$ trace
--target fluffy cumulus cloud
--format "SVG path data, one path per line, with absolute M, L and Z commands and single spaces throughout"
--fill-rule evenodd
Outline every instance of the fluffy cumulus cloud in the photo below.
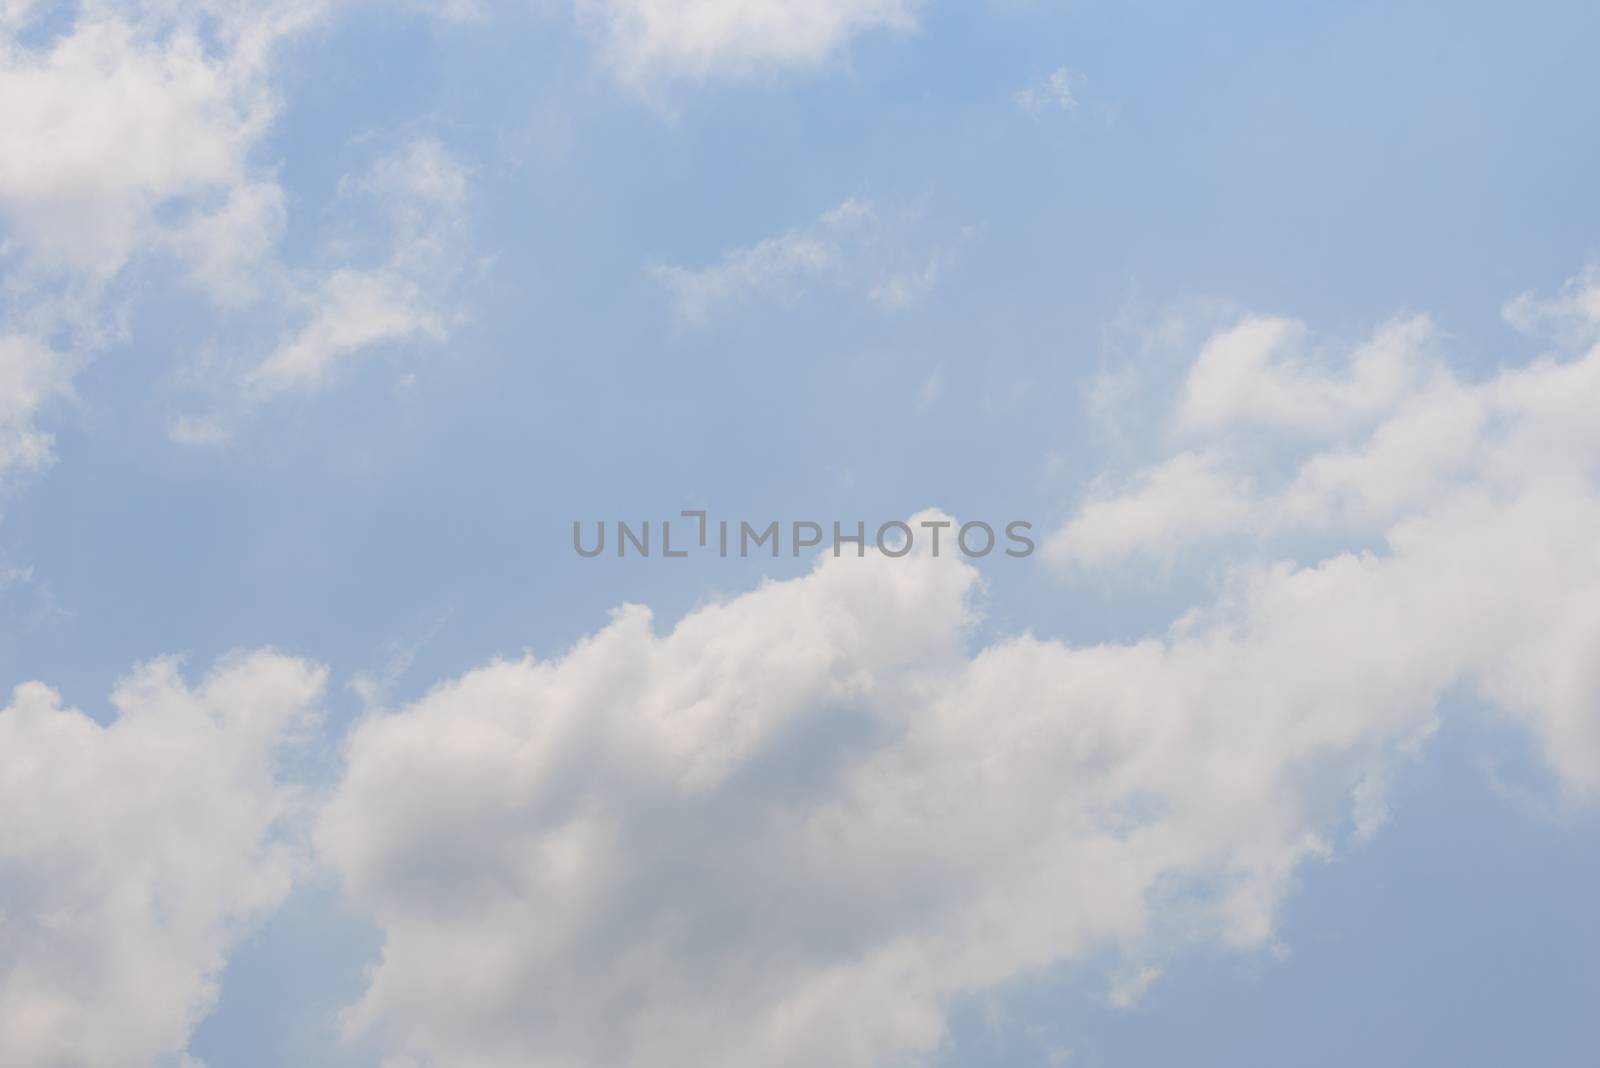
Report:
M 664 633 L 636 606 L 558 659 L 497 662 L 442 685 L 414 705 L 367 718 L 349 738 L 347 775 L 319 824 L 318 848 L 385 939 L 366 992 L 344 1021 L 407 1065 L 879 1065 L 937 1047 L 952 998 L 1101 950 L 1113 953 L 1112 1003 L 1127 1004 L 1159 977 L 1162 950 L 1195 938 L 1248 950 L 1273 943 L 1276 910 L 1299 865 L 1379 826 L 1388 768 L 1433 731 L 1444 694 L 1471 690 L 1527 726 L 1574 798 L 1600 791 L 1600 491 L 1599 346 L 1555 355 L 1467 383 L 1436 358 L 1426 322 L 1391 324 L 1343 361 L 1302 349 L 1303 329 L 1254 318 L 1206 346 L 1175 406 L 1172 433 L 1185 450 L 1132 479 L 1127 501 L 1104 491 L 1060 534 L 1076 567 L 1112 564 L 1115 527 L 1125 527 L 1130 551 L 1182 555 L 1191 531 L 1171 518 L 1215 491 L 1228 497 L 1202 527 L 1232 547 L 1221 593 L 1146 641 L 1079 646 L 1018 636 L 971 652 L 976 571 L 958 558 L 823 558 L 811 574 L 698 610 Z M 1305 561 L 1275 550 L 1274 530 L 1299 525 L 1325 547 Z M 1539 308 L 1594 341 L 1585 303 Z M 1282 449 L 1241 450 L 1240 437 L 1264 433 Z M 1361 548 L 1324 551 L 1334 535 Z M 1239 456 L 1289 457 L 1253 466 Z
M 43 44 L 23 45 L 24 20 L 0 38 L 0 202 L 21 251 L 41 266 L 67 266 L 90 273 L 114 273 L 148 238 L 160 207 L 175 200 L 226 194 L 247 179 L 249 153 L 271 115 L 273 102 L 266 79 L 272 46 L 309 18 L 311 4 L 266 4 L 249 13 L 233 4 L 83 3 L 64 33 L 44 35 Z
M 636 607 L 559 660 L 496 663 L 439 688 L 414 706 L 368 720 L 350 739 L 348 774 L 321 827 L 320 848 L 387 939 L 366 996 L 346 1017 L 352 1031 L 377 1036 L 406 1063 L 494 1068 L 513 1065 L 881 1065 L 939 1044 L 946 1006 L 956 996 L 1107 947 L 1138 960 L 1171 938 L 1201 937 L 1248 949 L 1271 941 L 1275 909 L 1298 862 L 1323 853 L 1361 790 L 1394 750 L 1428 731 L 1447 669 L 1414 666 L 1402 639 L 1416 619 L 1384 617 L 1407 603 L 1381 581 L 1261 574 L 1212 619 L 1139 644 L 1079 648 L 1021 637 L 967 654 L 975 570 L 966 562 L 921 557 L 824 560 L 813 574 L 695 612 L 665 635 Z M 1369 639 L 1334 659 L 1302 655 L 1341 641 L 1351 618 L 1362 620 Z
M 187 685 L 170 659 L 146 664 L 120 683 L 112 698 L 116 719 L 106 726 L 63 704 L 58 694 L 38 683 L 23 684 L 0 712 L 0 954 L 0 1022 L 5 1064 L 19 1068 L 66 1065 L 115 1068 L 180 1059 L 192 1027 L 211 1005 L 226 952 L 286 894 L 302 851 L 281 833 L 302 807 L 301 797 L 276 775 L 278 752 L 313 715 L 324 676 L 301 662 L 268 653 L 224 661 L 196 687 Z
M 900 220 L 885 219 L 872 202 L 852 197 L 807 224 L 751 245 L 728 250 L 716 263 L 701 267 L 655 264 L 647 272 L 669 295 L 676 318 L 687 325 L 702 326 L 723 311 L 757 300 L 788 300 L 821 283 L 851 292 L 886 310 L 899 311 L 917 304 L 931 292 L 954 258 L 952 252 L 909 253 Z
M 817 64 L 857 35 L 873 29 L 907 32 L 916 26 L 918 0 L 591 0 L 577 0 L 578 19 L 600 39 L 609 61 L 621 78 L 635 83 L 657 78 L 738 78 Z
M 1586 652 L 1600 642 L 1600 486 L 1600 425 L 1592 416 L 1600 397 L 1600 285 L 1587 274 L 1551 301 L 1525 295 L 1507 306 L 1508 322 L 1554 340 L 1553 352 L 1476 381 L 1463 379 L 1439 353 L 1434 330 L 1424 318 L 1391 322 L 1346 356 L 1307 350 L 1305 327 L 1282 319 L 1250 318 L 1207 343 L 1184 384 L 1172 424 L 1178 453 L 1097 494 L 1045 544 L 1048 556 L 1076 567 L 1172 560 L 1186 553 L 1220 553 L 1241 571 L 1254 565 L 1268 586 L 1349 588 L 1379 582 L 1392 603 L 1372 605 L 1379 634 L 1391 619 L 1410 620 L 1402 642 L 1415 668 L 1467 681 L 1528 723 L 1567 786 L 1578 795 L 1600 791 L 1600 669 Z M 1358 545 L 1306 567 L 1271 561 L 1304 556 L 1303 545 Z M 1355 617 L 1340 648 L 1361 637 L 1364 617 Z

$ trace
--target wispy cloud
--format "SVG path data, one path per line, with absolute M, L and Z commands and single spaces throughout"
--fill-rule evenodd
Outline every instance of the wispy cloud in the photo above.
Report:
M 781 0 L 576 0 L 578 18 L 601 43 L 607 62 L 622 80 L 637 85 L 660 79 L 741 79 L 818 64 L 859 34 L 878 29 L 904 33 L 916 28 L 920 0 L 811 0 L 805 4 Z
M 1038 83 L 1018 91 L 1012 96 L 1015 102 L 1022 110 L 1035 115 L 1048 111 L 1076 112 L 1079 107 L 1079 102 L 1072 89 L 1073 75 L 1065 66 L 1056 69 Z
M 675 265 L 652 265 L 647 273 L 670 294 L 676 318 L 689 325 L 704 325 L 722 311 L 760 299 L 792 300 L 813 285 L 823 284 L 853 293 L 887 310 L 905 310 L 928 297 L 954 259 L 952 251 L 908 252 L 902 224 L 887 221 L 871 201 L 853 198 L 824 213 L 813 223 L 751 245 L 730 250 L 712 265 L 697 268 Z

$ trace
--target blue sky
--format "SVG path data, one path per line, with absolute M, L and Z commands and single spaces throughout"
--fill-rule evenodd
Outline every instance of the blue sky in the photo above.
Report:
M 406 5 L 182 2 L 0 6 L 0 693 L 37 680 L 57 695 L 0 705 L 6 799 L 29 829 L 0 835 L 0 964 L 0 1025 L 16 1029 L 19 1064 L 418 1065 L 776 1063 L 902 1064 L 1581 1063 L 1593 1045 L 1600 931 L 1582 891 L 1597 879 L 1600 695 L 1592 602 L 1600 445 L 1586 425 L 1600 309 L 1593 186 L 1599 118 L 1592 5 L 1131 3 L 660 0 Z M 577 559 L 571 522 L 672 517 L 689 507 L 728 518 L 880 522 L 923 512 L 1035 524 L 1035 557 L 818 569 L 807 559 Z M 118 986 L 154 959 L 171 963 L 136 1020 Z M 128 810 L 114 837 L 167 866 L 121 868 L 94 813 Z M 748 898 L 769 879 L 810 889 L 835 912 Z M 933 800 L 948 789 L 978 798 L 942 845 Z M 654 632 L 629 631 L 623 603 L 650 608 Z M 197 700 L 220 725 L 215 738 L 184 717 Z M 728 902 L 684 872 L 723 871 Z M 976 786 L 972 768 L 1021 768 Z

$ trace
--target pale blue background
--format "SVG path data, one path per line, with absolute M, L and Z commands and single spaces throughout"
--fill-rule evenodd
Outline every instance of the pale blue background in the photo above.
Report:
M 58 464 L 6 508 L 0 562 L 26 562 L 34 580 L 0 594 L 0 686 L 41 677 L 93 715 L 129 664 L 172 650 L 203 666 L 229 648 L 270 644 L 332 665 L 335 738 L 360 704 L 344 684 L 421 641 L 393 696 L 403 700 L 498 653 L 560 651 L 624 599 L 648 603 L 668 622 L 711 594 L 751 588 L 764 562 L 574 560 L 567 543 L 572 518 L 656 517 L 699 506 L 730 516 L 890 519 L 934 504 L 961 516 L 1059 521 L 1090 476 L 1146 457 L 1138 443 L 1115 446 L 1088 420 L 1083 397 L 1096 373 L 1140 358 L 1123 325 L 1191 306 L 1290 314 L 1333 339 L 1355 339 L 1398 311 L 1432 313 L 1459 364 L 1475 371 L 1534 351 L 1499 321 L 1501 302 L 1522 289 L 1553 290 L 1599 253 L 1600 94 L 1594 74 L 1600 7 L 1590 3 L 932 3 L 915 36 L 867 35 L 822 70 L 737 86 L 674 87 L 653 107 L 616 88 L 567 18 L 511 3 L 463 26 L 400 13 L 369 15 L 300 44 L 287 60 L 286 109 L 264 150 L 291 194 L 288 257 L 307 256 L 341 177 L 405 136 L 432 135 L 477 171 L 473 248 L 497 261 L 446 350 L 420 359 L 370 359 L 342 389 L 279 407 L 228 448 L 194 451 L 165 438 L 175 392 L 168 361 L 197 340 L 194 309 L 174 300 L 138 306 L 130 342 L 79 378 L 80 403 L 57 429 Z M 961 1008 L 940 1065 L 1043 1065 L 1054 1042 L 1072 1048 L 1074 1065 L 1593 1065 L 1600 1043 L 1600 933 L 1591 896 L 1600 882 L 1600 830 L 1593 816 L 1564 812 L 1526 742 L 1462 707 L 1395 791 L 1393 825 L 1302 873 L 1282 925 L 1286 959 L 1202 954 L 1179 960 L 1135 1009 L 1104 1008 L 1103 971 L 1084 965 Z M 954 264 L 925 303 L 895 314 L 824 282 L 787 301 L 751 301 L 697 329 L 676 323 L 649 263 L 712 264 L 724 251 L 804 225 L 852 195 L 915 216 L 913 247 L 955 249 Z M 192 1046 L 212 1066 L 371 1064 L 333 1041 L 328 1007 L 353 1000 L 375 938 L 318 886 L 302 890 L 229 965 L 220 1005 Z M 1075 587 L 1030 565 L 987 564 L 989 627 L 1089 640 L 1158 629 L 1195 591 L 1179 583 L 1113 590 Z M 1077 113 L 1024 114 L 1011 96 L 1063 64 L 1076 74 Z M 1144 373 L 1157 384 L 1176 373 L 1181 355 L 1147 357 Z M 943 394 L 925 410 L 917 395 L 937 367 Z M 1491 788 L 1490 761 L 1517 795 Z

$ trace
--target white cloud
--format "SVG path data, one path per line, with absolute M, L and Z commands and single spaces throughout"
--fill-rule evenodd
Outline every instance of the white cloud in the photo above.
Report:
M 247 157 L 271 116 L 272 102 L 263 74 L 272 42 L 300 19 L 291 6 L 263 7 L 249 13 L 196 4 L 110 4 L 91 1 L 78 6 L 61 32 L 30 36 L 26 34 L 45 13 L 43 5 L 7 5 L 0 20 L 0 309 L 9 333 L 0 346 L 0 374 L 19 390 L 0 403 L 0 472 L 36 469 L 49 459 L 49 438 L 35 423 L 50 398 L 60 396 L 91 353 L 121 335 L 118 309 L 106 300 L 106 290 L 133 259 L 161 247 L 195 252 L 208 277 L 229 278 L 232 259 L 219 238 L 203 236 L 210 204 L 229 202 L 254 185 Z M 191 236 L 169 244 L 167 234 L 175 228 Z
M 738 303 L 757 295 L 783 295 L 791 293 L 798 283 L 841 271 L 846 257 L 844 242 L 853 238 L 875 214 L 871 203 L 850 198 L 821 216 L 815 224 L 726 253 L 716 265 L 698 269 L 672 265 L 656 265 L 648 273 L 672 294 L 676 315 L 687 323 L 702 324 L 723 305 Z
M 888 310 L 905 310 L 927 297 L 949 264 L 949 254 L 936 252 L 911 269 L 902 266 L 901 240 L 871 202 L 853 198 L 822 214 L 814 223 L 724 254 L 716 264 L 701 268 L 654 264 L 647 273 L 671 295 L 675 315 L 684 323 L 701 326 L 724 309 L 756 299 L 791 299 L 810 284 L 825 282 L 847 289 Z
M 279 342 L 264 356 L 230 361 L 212 369 L 205 381 L 212 389 L 214 411 L 204 415 L 186 414 L 173 419 L 169 436 L 183 444 L 210 444 L 228 439 L 231 426 L 248 415 L 254 407 L 290 392 L 315 391 L 356 359 L 389 344 L 443 342 L 457 318 L 448 306 L 467 261 L 464 250 L 470 173 L 440 143 L 424 137 L 377 161 L 367 173 L 345 179 L 340 188 L 346 203 L 362 202 L 377 209 L 386 239 L 375 249 L 365 239 L 330 243 L 331 265 L 311 270 L 280 270 L 268 277 L 272 295 L 290 323 Z M 256 214 L 248 209 L 242 213 L 247 224 Z
M 1045 557 L 1059 563 L 1084 568 L 1101 568 L 1133 555 L 1158 554 L 1170 567 L 1179 546 L 1236 530 L 1249 517 L 1254 503 L 1248 482 L 1228 469 L 1219 456 L 1209 453 L 1185 452 L 1139 474 L 1134 485 L 1112 492 L 1101 492 L 1082 505 L 1073 519 L 1045 541 Z
M 1472 460 L 1470 445 L 1480 431 L 1478 407 L 1435 353 L 1435 330 L 1424 316 L 1388 322 L 1340 361 L 1325 353 L 1305 354 L 1306 326 L 1288 319 L 1248 315 L 1233 327 L 1218 332 L 1204 344 L 1183 384 L 1167 431 L 1184 449 L 1116 484 L 1102 476 L 1075 515 L 1046 541 L 1047 557 L 1066 565 L 1101 567 L 1136 558 L 1155 559 L 1168 567 L 1185 547 L 1247 532 L 1267 538 L 1332 525 L 1345 532 L 1382 529 L 1372 524 L 1414 500 L 1430 480 L 1456 472 Z M 1095 413 L 1118 398 L 1104 377 L 1089 400 Z
M 1132 968 L 1118 977 L 1113 984 L 1107 999 L 1111 1007 L 1121 1009 L 1131 1008 L 1138 1003 L 1151 988 L 1162 976 L 1164 970 L 1155 966 L 1147 965 L 1142 967 Z
M 1558 297 L 1546 298 L 1532 292 L 1524 292 L 1506 303 L 1502 311 L 1506 321 L 1516 329 L 1532 334 L 1549 334 L 1568 345 L 1582 345 L 1593 341 L 1600 332 L 1600 268 L 1592 266 L 1580 275 L 1567 281 Z
M 1311 435 L 1360 456 L 1413 414 L 1465 393 L 1493 413 L 1446 475 L 1413 476 L 1355 534 L 1381 548 L 1325 552 L 1306 565 L 1259 553 L 1247 523 L 1222 593 L 1149 640 L 1078 647 L 1021 636 L 968 653 L 975 571 L 959 559 L 822 559 L 812 574 L 696 611 L 664 634 L 635 606 L 560 659 L 498 662 L 440 686 L 413 706 L 366 719 L 350 737 L 348 773 L 321 822 L 318 848 L 386 940 L 366 994 L 345 1021 L 408 1063 L 486 1068 L 576 1064 L 875 1066 L 936 1047 L 951 999 L 1107 948 L 1120 955 L 1110 998 L 1127 1005 L 1159 975 L 1159 956 L 1177 940 L 1204 939 L 1243 949 L 1273 946 L 1276 910 L 1299 865 L 1381 825 L 1384 781 L 1433 729 L 1445 693 L 1475 691 L 1527 726 L 1574 798 L 1600 793 L 1600 497 L 1592 474 L 1600 465 L 1600 348 L 1462 385 L 1440 369 L 1396 375 L 1372 361 L 1412 364 L 1389 327 L 1337 374 L 1252 357 L 1273 388 L 1234 408 L 1212 405 L 1188 435 L 1276 427 L 1292 443 Z M 1226 480 L 1226 464 L 1193 457 L 1134 479 L 1135 498 L 1166 482 Z M 1282 507 L 1267 472 L 1238 472 L 1251 517 Z M 1174 529 L 1165 506 L 1129 510 L 1150 544 Z M 1211 348 L 1196 375 L 1238 373 Z
M 432 142 L 421 140 L 370 175 L 365 195 L 394 207 L 384 224 L 396 234 L 388 259 L 309 270 L 283 264 L 277 251 L 286 220 L 286 198 L 270 166 L 255 158 L 280 105 L 274 74 L 282 48 L 341 7 L 330 0 L 280 0 L 243 6 L 218 0 L 153 0 L 131 3 L 87 0 L 59 27 L 39 30 L 43 7 L 11 4 L 0 17 L 0 309 L 10 330 L 0 360 L 15 366 L 21 353 L 50 355 L 50 366 L 29 379 L 53 382 L 0 412 L 0 471 L 34 469 L 49 457 L 49 437 L 35 427 L 44 405 L 95 352 L 124 337 L 126 303 L 175 269 L 225 315 L 286 311 L 299 319 L 255 374 L 234 374 L 235 406 L 320 381 L 333 363 L 377 344 L 441 337 L 447 325 L 435 305 L 443 293 L 425 284 L 448 274 L 466 173 Z M 227 418 L 189 415 L 176 419 L 174 436 L 188 441 L 225 437 Z M 224 317 L 221 331 L 233 342 L 252 335 Z M 230 353 L 220 362 L 235 371 L 241 359 Z
M 1016 92 L 1013 98 L 1018 107 L 1031 114 L 1036 115 L 1048 110 L 1075 112 L 1080 105 L 1071 89 L 1073 74 L 1065 67 L 1059 67 L 1039 83 Z
M 868 291 L 868 298 L 874 303 L 888 310 L 897 311 L 911 308 L 925 300 L 932 292 L 946 268 L 946 257 L 937 253 L 927 259 L 920 268 L 892 273 Z
M 855 561 L 826 559 L 812 575 L 699 611 L 661 637 L 637 607 L 560 660 L 500 662 L 440 687 L 414 707 L 368 720 L 350 738 L 348 775 L 323 821 L 319 843 L 352 900 L 384 930 L 384 954 L 348 1026 L 425 1065 L 875 1065 L 937 1045 L 949 999 L 1102 947 L 1142 946 L 1174 931 L 1249 948 L 1270 941 L 1275 907 L 1298 861 L 1321 853 L 1363 770 L 1429 722 L 1444 676 L 1430 663 L 1414 669 L 1390 627 L 1374 626 L 1335 663 L 1296 652 L 1325 647 L 1343 620 L 1394 608 L 1380 580 L 1316 589 L 1317 577 L 1267 573 L 1227 621 L 1131 646 L 1072 648 L 1022 637 L 965 655 L 972 568 L 954 560 Z
M 1526 721 L 1566 785 L 1578 795 L 1600 791 L 1600 671 L 1578 650 L 1599 639 L 1600 544 L 1600 428 L 1591 414 L 1600 403 L 1600 345 L 1499 372 L 1480 382 L 1465 382 L 1429 354 L 1432 333 L 1422 319 L 1391 324 L 1354 352 L 1343 370 L 1319 371 L 1279 357 L 1285 340 L 1304 331 L 1280 320 L 1251 319 L 1208 343 L 1188 381 L 1176 418 L 1182 435 L 1205 448 L 1206 464 L 1186 452 L 1136 475 L 1126 492 L 1092 500 L 1048 542 L 1060 558 L 1109 561 L 1132 555 L 1170 556 L 1200 537 L 1229 538 L 1231 558 L 1261 565 L 1294 544 L 1350 541 L 1375 548 L 1326 558 L 1314 571 L 1340 583 L 1379 574 L 1413 600 L 1414 632 L 1404 640 L 1420 664 L 1435 659 Z M 1571 325 L 1587 315 L 1589 288 L 1580 281 L 1550 305 Z M 1242 448 L 1243 434 L 1269 433 Z
M 601 40 L 608 61 L 621 79 L 635 84 L 656 78 L 735 79 L 816 65 L 860 34 L 879 28 L 904 33 L 916 28 L 917 0 L 620 0 L 576 0 L 579 21 Z
M 118 685 L 112 699 L 117 719 L 106 727 L 63 705 L 57 693 L 38 683 L 23 684 L 0 716 L 0 986 L 0 1027 L 8 1067 L 37 1068 L 60 1065 L 124 1068 L 182 1054 L 191 1029 L 216 999 L 218 978 L 228 951 L 285 897 L 297 865 L 298 848 L 281 832 L 302 807 L 299 796 L 275 776 L 276 756 L 286 739 L 307 723 L 322 687 L 322 672 L 282 656 L 255 654 L 226 660 L 195 689 L 185 685 L 171 659 L 148 663 Z
M 157 225 L 154 214 L 164 202 L 227 189 L 245 178 L 247 153 L 272 112 L 254 57 L 206 49 L 195 24 L 173 23 L 149 9 L 89 3 L 67 31 L 39 49 L 28 49 L 9 37 L 0 37 L 0 209 L 11 222 L 22 251 L 41 266 L 110 275 L 121 267 Z
M 383 343 L 420 339 L 442 341 L 448 332 L 448 312 L 439 306 L 460 268 L 460 253 L 469 178 L 467 171 L 436 141 L 421 139 L 377 163 L 370 174 L 345 186 L 375 199 L 387 216 L 394 241 L 379 265 L 366 269 L 343 268 L 304 281 L 302 299 L 310 301 L 313 310 L 307 320 L 285 344 L 245 374 L 244 385 L 259 398 L 289 389 L 315 387 L 323 381 L 334 364 Z
M 11 472 L 35 470 L 47 463 L 52 455 L 53 438 L 36 425 L 35 416 L 51 397 L 67 393 L 69 380 L 65 359 L 30 337 L 0 334 L 0 479 Z
M 1326 433 L 1344 430 L 1360 420 L 1378 415 L 1417 385 L 1423 356 L 1432 337 L 1432 325 L 1421 316 L 1386 325 L 1352 355 L 1345 375 L 1332 374 L 1294 353 L 1307 334 L 1302 324 L 1280 318 L 1251 317 L 1208 341 L 1189 377 L 1177 419 L 1181 429 L 1202 434 L 1235 425 L 1258 425 L 1276 429 Z
M 336 362 L 384 342 L 401 341 L 420 336 L 441 341 L 445 330 L 435 318 L 420 310 L 422 293 L 416 281 L 379 272 L 338 270 L 321 280 L 317 292 L 311 296 L 316 304 L 308 322 L 293 334 L 293 338 L 245 375 L 245 385 L 258 396 L 269 396 L 293 388 L 308 388 L 320 385 Z
M 243 306 L 261 298 L 274 285 L 275 252 L 287 219 L 284 190 L 273 181 L 244 181 L 232 188 L 216 208 L 196 213 L 161 237 L 187 267 L 187 281 L 224 307 Z

